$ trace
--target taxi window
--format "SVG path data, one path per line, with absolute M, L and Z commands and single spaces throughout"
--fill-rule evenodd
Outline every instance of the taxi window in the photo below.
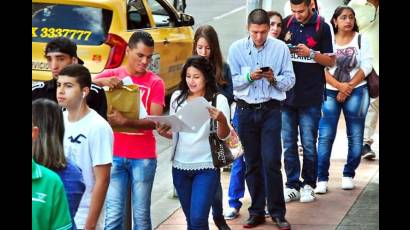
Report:
M 78 44 L 83 45 L 101 45 L 106 39 L 106 38 L 112 18 L 112 11 L 98 8 L 81 6 L 53 4 L 32 3 L 32 42 L 42 42 L 46 43 L 53 38 L 62 36 L 67 37 L 73 40 Z
M 130 30 L 146 28 L 150 28 L 150 24 L 148 16 L 142 0 L 136 0 L 132 1 L 129 1 L 127 5 L 127 29 Z
M 156 28 L 157 27 L 174 27 L 175 25 L 175 19 L 174 15 L 171 11 L 171 10 L 167 8 L 163 2 L 162 1 L 162 5 L 159 1 L 155 0 L 148 0 L 149 7 L 150 7 L 152 12 Z

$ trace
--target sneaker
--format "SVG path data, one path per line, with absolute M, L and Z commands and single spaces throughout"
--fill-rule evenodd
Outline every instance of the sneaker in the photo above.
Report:
M 317 182 L 317 185 L 314 191 L 315 191 L 316 194 L 323 194 L 327 193 L 328 183 L 328 181 L 319 181 L 321 182 Z
M 237 218 L 239 215 L 239 210 L 235 208 L 230 207 L 227 209 L 226 210 L 224 214 L 225 219 L 227 220 L 231 220 Z
M 354 188 L 353 178 L 351 177 L 342 177 L 342 186 L 341 184 L 342 189 L 346 190 L 350 190 Z
M 285 188 L 284 192 L 284 196 L 285 202 L 291 202 L 289 201 L 299 200 L 300 198 L 300 192 L 293 188 L 292 189 L 290 188 Z
M 270 215 L 267 207 L 265 205 L 265 218 L 271 217 L 270 216 Z
M 371 160 L 375 158 L 376 156 L 375 152 L 372 150 L 370 145 L 368 144 L 364 144 L 362 150 L 362 156 L 364 159 Z
M 302 189 L 301 187 L 300 196 L 300 202 L 313 202 L 315 199 L 315 195 L 314 190 L 311 186 L 306 184 Z

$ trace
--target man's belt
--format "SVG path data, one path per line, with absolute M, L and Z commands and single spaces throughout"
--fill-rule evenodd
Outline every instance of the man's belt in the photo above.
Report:
M 252 109 L 262 109 L 264 108 L 269 109 L 280 108 L 281 103 L 278 100 L 272 99 L 268 101 L 261 103 L 254 104 L 250 104 L 243 100 L 239 99 L 238 98 L 237 105 L 237 106 L 241 108 Z

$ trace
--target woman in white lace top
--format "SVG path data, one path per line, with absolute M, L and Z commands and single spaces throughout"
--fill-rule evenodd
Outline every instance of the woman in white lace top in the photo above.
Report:
M 167 125 L 158 125 L 157 130 L 159 134 L 165 137 L 173 139 L 174 145 L 173 166 L 172 170 L 173 180 L 179 199 L 187 221 L 188 229 L 209 229 L 208 222 L 208 218 L 212 201 L 214 197 L 218 183 L 220 179 L 219 174 L 212 161 L 211 150 L 208 138 L 210 131 L 210 119 L 199 128 L 197 133 L 180 132 L 176 133 L 172 133 Z M 181 74 L 181 82 L 179 86 L 179 90 L 173 93 L 170 103 L 170 114 L 174 113 L 186 105 L 190 101 L 199 97 L 204 97 L 210 104 L 208 111 L 211 118 L 217 121 L 217 134 L 220 139 L 226 138 L 229 134 L 230 130 L 228 125 L 229 109 L 227 98 L 221 94 L 217 94 L 217 88 L 213 68 L 209 61 L 204 57 L 198 56 L 192 56 L 185 64 Z M 216 96 L 216 108 L 211 106 L 211 101 Z

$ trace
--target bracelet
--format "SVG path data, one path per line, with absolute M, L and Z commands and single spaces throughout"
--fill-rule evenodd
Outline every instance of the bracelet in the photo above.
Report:
M 247 73 L 246 78 L 250 84 L 251 83 L 254 81 L 251 79 L 250 73 Z

